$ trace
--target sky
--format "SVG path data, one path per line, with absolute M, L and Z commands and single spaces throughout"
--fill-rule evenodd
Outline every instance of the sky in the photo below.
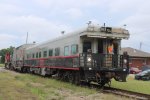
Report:
M 0 49 L 5 48 L 12 46 L 16 47 L 26 43 L 27 31 L 28 33 L 28 43 L 33 43 L 31 42 L 36 41 L 36 43 L 40 43 L 56 37 L 61 36 L 61 31 L 65 31 L 66 35 L 69 32 L 76 30 L 82 27 L 86 26 L 88 21 L 92 21 L 92 23 L 102 25 L 104 23 L 108 26 L 119 27 L 126 28 L 130 33 L 130 39 L 122 41 L 122 47 L 132 47 L 139 50 L 141 43 L 141 50 L 148 52 L 150 52 L 150 0 L 93 0 L 0 0 Z

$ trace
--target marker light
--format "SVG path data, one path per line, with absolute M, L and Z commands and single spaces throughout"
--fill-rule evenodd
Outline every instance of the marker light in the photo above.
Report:
M 89 62 L 91 62 L 91 57 L 88 57 L 87 60 Z

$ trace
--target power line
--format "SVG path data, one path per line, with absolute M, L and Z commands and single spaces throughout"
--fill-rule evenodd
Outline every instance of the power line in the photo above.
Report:
M 140 45 L 139 50 L 143 49 L 142 48 L 142 42 L 140 42 Z
M 28 33 L 27 31 L 26 43 L 27 45 L 28 39 Z

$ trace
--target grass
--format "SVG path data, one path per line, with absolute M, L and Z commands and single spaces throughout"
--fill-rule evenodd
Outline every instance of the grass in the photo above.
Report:
M 0 72 L 0 100 L 27 100 L 67 100 L 72 99 L 74 100 L 82 98 L 88 100 L 98 99 L 107 100 L 112 99 L 110 100 L 115 100 L 119 98 L 119 97 L 112 95 L 110 95 L 99 93 L 95 90 L 73 85 L 69 83 L 64 82 L 54 79 L 41 77 L 39 76 L 27 74 L 23 74 L 17 73 L 10 71 L 4 71 Z M 128 76 L 127 81 L 128 82 L 118 82 L 114 80 L 112 80 L 112 85 L 110 86 L 117 88 L 133 91 L 148 94 L 150 94 L 150 81 L 144 81 L 134 80 L 134 77 L 132 76 Z M 121 99 L 127 99 L 122 97 L 121 97 Z
M 132 75 L 128 76 L 127 81 L 128 82 L 118 82 L 114 80 L 112 80 L 112 87 L 118 88 L 131 91 L 142 93 L 146 94 L 150 94 L 150 81 L 135 80 L 133 75 L 131 76 Z
M 4 67 L 4 64 L 0 64 L 0 67 Z
M 125 98 L 116 96 L 109 94 L 98 93 L 95 89 L 91 89 L 73 85 L 69 83 L 64 82 L 53 79 L 41 77 L 39 76 L 27 74 L 23 74 L 17 73 L 10 71 L 3 71 L 1 72 L 0 73 L 0 100 L 79 100 L 77 99 L 84 100 L 97 100 L 110 100 L 108 99 L 115 100 L 119 99 L 117 98 L 128 100 Z

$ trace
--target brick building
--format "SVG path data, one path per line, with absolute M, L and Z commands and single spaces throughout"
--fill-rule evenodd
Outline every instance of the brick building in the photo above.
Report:
M 141 66 L 146 65 L 150 65 L 150 53 L 135 49 L 130 47 L 125 47 L 127 48 L 122 48 L 121 51 L 122 53 L 126 51 L 127 51 L 130 57 L 130 63 L 129 63 L 131 67 L 138 67 L 140 69 Z

